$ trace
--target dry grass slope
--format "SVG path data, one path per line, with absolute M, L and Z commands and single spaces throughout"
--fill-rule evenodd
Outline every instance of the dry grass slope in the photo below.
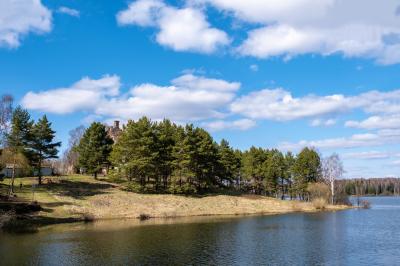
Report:
M 213 195 L 201 197 L 196 197 L 172 195 L 159 195 L 139 194 L 125 191 L 123 185 L 107 182 L 107 179 L 96 181 L 92 177 L 82 176 L 71 176 L 67 177 L 56 177 L 46 178 L 44 186 L 35 189 L 34 199 L 44 208 L 38 215 L 55 218 L 75 218 L 80 217 L 94 219 L 133 218 L 150 217 L 155 218 L 222 215 L 272 214 L 278 214 L 294 212 L 313 212 L 319 209 L 311 203 L 292 201 L 283 201 L 273 198 L 258 196 L 239 196 Z M 18 198 L 28 201 L 32 200 L 32 184 L 36 180 L 32 178 L 23 178 L 21 190 L 18 186 L 16 190 Z M 349 207 L 326 205 L 325 210 L 341 210 Z M 0 192 L 4 192 L 5 186 L 0 186 Z

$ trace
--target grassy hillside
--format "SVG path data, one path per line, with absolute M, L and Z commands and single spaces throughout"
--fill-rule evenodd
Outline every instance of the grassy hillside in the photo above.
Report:
M 37 201 L 44 209 L 34 215 L 56 219 L 89 217 L 97 219 L 132 218 L 143 216 L 162 218 L 171 217 L 217 215 L 271 214 L 286 213 L 300 211 L 310 212 L 318 210 L 310 203 L 291 201 L 282 201 L 277 199 L 262 196 L 248 195 L 233 196 L 223 195 L 191 196 L 138 194 L 125 190 L 125 184 L 112 183 L 106 178 L 96 180 L 88 176 L 70 176 L 66 177 L 46 177 L 42 186 L 33 188 L 32 184 L 37 184 L 36 178 L 22 178 L 16 180 L 16 193 L 18 201 L 26 202 Z M 0 193 L 6 194 L 8 179 L 0 183 Z M 327 206 L 326 210 L 338 210 L 346 208 L 345 206 Z

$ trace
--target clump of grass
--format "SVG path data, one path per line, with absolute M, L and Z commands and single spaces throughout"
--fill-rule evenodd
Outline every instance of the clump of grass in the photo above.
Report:
M 320 210 L 322 210 L 326 208 L 327 203 L 326 199 L 325 199 L 321 197 L 317 197 L 319 198 L 315 198 L 312 202 L 313 205 L 315 209 Z
M 151 218 L 151 216 L 147 214 L 140 214 L 138 218 L 139 218 L 140 222 L 141 221 L 147 220 Z

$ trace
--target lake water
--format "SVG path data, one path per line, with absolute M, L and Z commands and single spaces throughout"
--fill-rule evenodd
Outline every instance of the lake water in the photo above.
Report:
M 310 214 L 293 214 L 274 216 L 250 216 L 239 218 L 193 218 L 162 221 L 156 220 L 143 222 L 129 221 L 109 221 L 90 224 L 62 225 L 51 227 L 34 234 L 16 235 L 0 234 L 0 265 L 400 265 L 400 198 L 390 197 L 367 198 L 373 204 L 370 210 L 351 210 Z

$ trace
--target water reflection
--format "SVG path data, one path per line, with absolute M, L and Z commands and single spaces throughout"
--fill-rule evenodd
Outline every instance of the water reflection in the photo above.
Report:
M 400 205 L 400 198 L 372 198 L 373 208 L 369 210 L 351 210 L 338 212 L 307 214 L 294 214 L 274 216 L 252 216 L 240 218 L 224 217 L 220 218 L 208 217 L 161 220 L 151 220 L 146 222 L 113 220 L 88 224 L 53 226 L 36 234 L 24 235 L 0 235 L 0 253 L 2 265 L 126 265 L 130 264 L 141 265 L 292 265 L 363 265 L 367 264 L 392 265 L 400 261 L 399 228 L 400 213 L 398 209 Z

